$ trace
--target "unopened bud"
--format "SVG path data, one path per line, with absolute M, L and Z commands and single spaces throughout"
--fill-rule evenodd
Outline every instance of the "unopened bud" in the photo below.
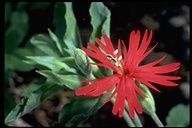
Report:
M 138 84 L 139 86 L 143 91 L 146 97 L 144 98 L 140 96 L 138 98 L 142 106 L 144 112 L 150 115 L 156 111 L 155 106 L 154 98 L 153 97 L 150 91 L 146 85 L 140 83 Z

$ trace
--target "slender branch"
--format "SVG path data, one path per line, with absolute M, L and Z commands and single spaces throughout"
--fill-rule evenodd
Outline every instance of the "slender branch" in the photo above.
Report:
M 135 118 L 133 120 L 136 126 L 139 127 L 143 127 L 143 126 L 139 118 L 137 113 L 135 111 Z
M 159 127 L 164 127 L 164 126 L 158 117 L 155 112 L 150 115 L 151 117 L 157 125 Z

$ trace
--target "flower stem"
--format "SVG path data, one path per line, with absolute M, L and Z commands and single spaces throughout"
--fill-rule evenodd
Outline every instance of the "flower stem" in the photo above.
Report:
M 133 120 L 136 126 L 139 127 L 143 127 L 141 122 L 139 118 L 137 113 L 135 113 L 135 118 Z
M 142 124 L 136 112 L 135 113 L 135 118 L 133 120 L 137 128 L 138 127 L 142 127 Z M 125 104 L 125 107 L 127 111 L 129 110 L 128 105 L 129 104 Z
M 135 127 L 135 125 L 129 116 L 127 112 L 128 111 L 124 111 L 124 113 L 123 117 L 126 122 L 127 123 L 129 127 Z
M 159 127 L 164 127 L 164 126 L 158 117 L 155 112 L 150 115 L 151 117 L 157 125 Z
M 123 116 L 123 117 L 125 121 L 129 127 L 135 127 L 135 125 L 129 116 L 128 112 L 125 110 Z M 112 97 L 111 101 L 114 105 L 115 102 L 115 99 L 113 98 Z

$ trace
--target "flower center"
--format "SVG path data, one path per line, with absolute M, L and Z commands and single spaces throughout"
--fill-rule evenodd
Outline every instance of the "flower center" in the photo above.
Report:
M 121 53 L 118 57 L 118 49 L 116 49 L 113 53 L 113 55 L 110 54 L 106 54 L 106 58 L 114 65 L 117 71 L 117 73 L 121 74 L 125 74 L 124 73 L 121 63 L 122 57 Z

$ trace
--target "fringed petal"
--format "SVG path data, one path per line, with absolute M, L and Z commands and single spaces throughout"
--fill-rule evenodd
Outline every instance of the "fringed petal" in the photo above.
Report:
M 86 85 L 82 87 L 77 88 L 75 91 L 75 93 L 77 96 L 82 95 L 96 96 L 97 94 L 97 96 L 102 94 L 105 90 L 106 91 L 114 86 L 117 81 L 118 83 L 119 78 L 118 75 L 114 75 L 106 77 L 99 79 L 98 79 L 94 81 L 90 84 Z

